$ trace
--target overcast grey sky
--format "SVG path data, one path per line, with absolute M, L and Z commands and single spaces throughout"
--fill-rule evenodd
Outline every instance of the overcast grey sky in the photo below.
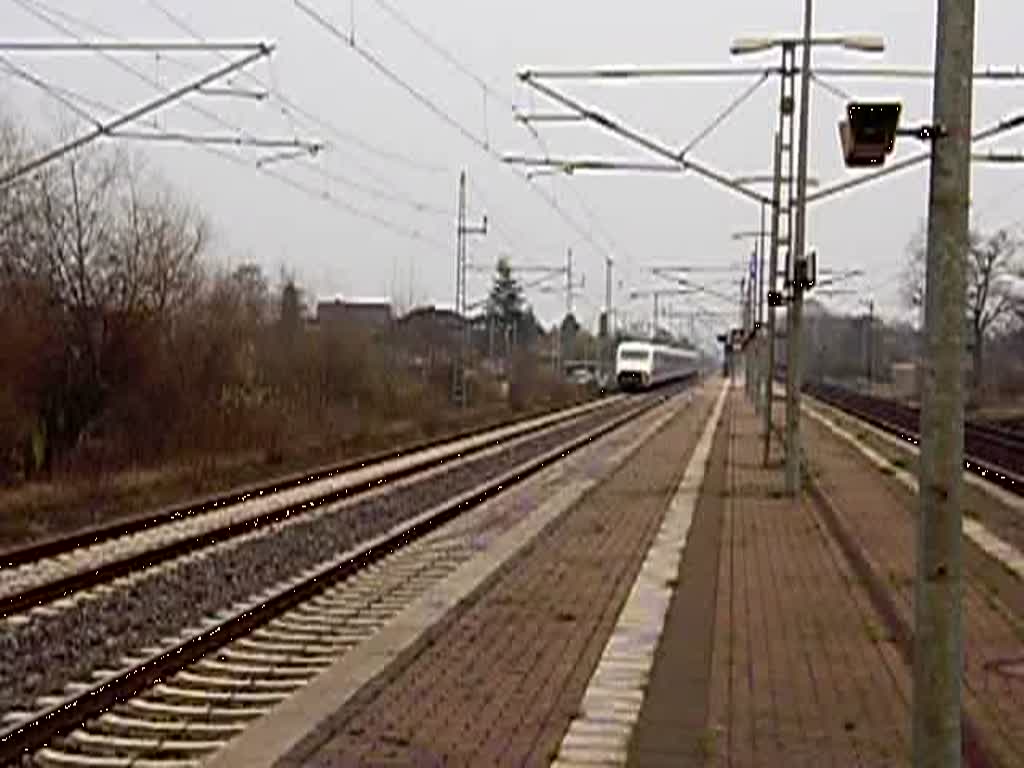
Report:
M 454 292 L 454 213 L 458 172 L 465 167 L 470 177 L 470 207 L 475 218 L 486 209 L 493 226 L 488 237 L 471 241 L 472 262 L 490 266 L 502 252 L 521 264 L 562 264 L 569 246 L 586 284 L 575 310 L 590 325 L 603 301 L 605 251 L 616 257 L 616 303 L 639 315 L 649 312 L 649 300 L 628 302 L 628 292 L 658 285 L 647 265 L 728 265 L 743 261 L 750 245 L 730 240 L 731 232 L 758 226 L 758 206 L 695 175 L 584 175 L 536 180 L 604 249 L 589 244 L 511 169 L 487 155 L 308 18 L 289 0 L 160 0 L 206 38 L 268 40 L 279 46 L 273 58 L 248 70 L 308 111 L 346 133 L 341 137 L 269 103 L 199 96 L 188 100 L 255 136 L 321 139 L 331 146 L 317 159 L 273 166 L 314 193 L 313 197 L 256 171 L 257 152 L 229 150 L 245 163 L 235 164 L 195 147 L 136 145 L 167 178 L 202 205 L 217 229 L 216 255 L 234 262 L 253 258 L 274 274 L 286 263 L 315 297 L 394 297 L 403 302 L 449 304 Z M 727 49 L 735 36 L 800 33 L 802 1 L 596 2 L 583 0 L 496 2 L 387 0 L 512 103 L 551 112 L 549 105 L 516 82 L 515 73 L 524 67 L 606 65 L 771 65 L 778 62 L 778 50 L 734 59 Z M 867 279 L 851 284 L 874 298 L 883 314 L 901 313 L 896 280 L 907 242 L 926 210 L 928 167 L 924 165 L 811 207 L 808 240 L 825 267 L 865 269 Z M 320 12 L 347 29 L 354 17 L 357 40 L 476 135 L 487 138 L 497 153 L 539 154 L 540 149 L 502 101 L 485 99 L 482 88 L 417 39 L 373 0 L 307 0 Z M 602 84 L 561 83 L 568 92 L 675 147 L 683 146 L 756 77 L 724 81 L 667 81 Z M 861 0 L 817 3 L 814 32 L 882 34 L 888 50 L 882 55 L 818 49 L 815 65 L 933 66 L 936 2 Z M 769 170 L 779 86 L 774 77 L 693 152 L 693 157 L 731 176 Z M 10 55 L 10 62 L 121 110 L 151 98 L 157 90 L 96 55 Z M 149 0 L 46 0 L 49 6 L 126 39 L 185 38 Z M 1023 65 L 1024 4 L 1016 0 L 978 2 L 976 61 L 979 66 Z M 1024 166 L 973 166 L 974 221 L 985 228 L 1015 224 L 1024 218 Z M 853 175 L 842 167 L 836 126 L 845 103 L 818 87 L 812 87 L 810 173 L 828 182 Z M 590 125 L 540 125 L 551 154 L 654 158 Z M 928 120 L 931 104 L 930 81 L 842 80 L 833 83 L 860 98 L 899 98 L 907 125 Z M 45 95 L 4 74 L 2 102 L 38 133 L 53 134 L 61 109 Z M 222 62 L 208 54 L 157 59 L 147 54 L 120 57 L 168 89 Z M 975 126 L 1024 110 L 1024 84 L 975 85 Z M 54 38 L 59 34 L 23 9 L 24 1 L 2 0 L 7 39 Z M 224 134 L 227 129 L 179 104 L 159 113 L 159 126 L 171 130 Z M 323 192 L 427 238 L 409 239 L 314 197 Z M 564 311 L 562 295 L 533 293 L 528 298 L 547 323 Z M 470 301 L 484 294 L 489 276 L 473 274 Z M 985 146 L 1017 150 L 1024 142 L 1010 134 Z M 903 139 L 890 160 L 921 150 L 919 143 Z M 734 294 L 737 288 L 723 279 L 713 286 Z M 832 304 L 852 308 L 857 300 L 843 297 Z M 707 309 L 732 309 L 712 300 L 703 300 Z M 429 211 L 415 211 L 408 203 L 425 203 Z

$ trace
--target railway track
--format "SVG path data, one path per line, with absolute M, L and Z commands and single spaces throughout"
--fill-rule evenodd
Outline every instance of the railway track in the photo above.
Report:
M 965 422 L 964 430 L 965 469 L 981 476 L 1017 494 L 1024 494 L 1024 436 L 1001 429 Z M 832 385 L 807 382 L 804 386 L 803 391 L 821 401 L 857 417 L 885 431 L 917 444 L 919 440 L 920 409 L 894 401 L 856 392 Z
M 675 388 L 640 398 L 623 399 L 613 406 L 589 409 L 566 426 L 561 419 L 520 440 L 528 450 L 518 452 L 498 470 L 443 494 L 423 512 L 394 516 L 387 527 L 314 563 L 299 563 L 268 587 L 190 622 L 191 627 L 142 646 L 111 664 L 94 666 L 84 675 L 66 677 L 61 694 L 37 697 L 32 706 L 8 713 L 0 737 L 0 764 L 15 761 L 55 766 L 192 766 L 340 656 L 373 633 L 425 589 L 473 555 L 464 541 L 442 534 L 441 527 L 505 489 L 665 401 L 679 390 Z M 416 478 L 405 478 L 402 482 L 416 490 Z M 428 474 L 436 479 L 443 470 L 435 466 Z M 464 455 L 456 463 L 461 466 L 475 459 Z M 377 487 L 373 493 L 383 498 L 388 489 Z M 285 520 L 278 528 L 298 523 Z
M 0 562 L 0 618 L 71 595 L 76 592 L 226 540 L 275 522 L 307 513 L 322 505 L 367 492 L 382 484 L 395 481 L 439 467 L 446 462 L 476 454 L 501 443 L 520 438 L 595 411 L 620 406 L 620 396 L 519 423 L 350 464 L 284 480 L 184 507 L 6 552 Z

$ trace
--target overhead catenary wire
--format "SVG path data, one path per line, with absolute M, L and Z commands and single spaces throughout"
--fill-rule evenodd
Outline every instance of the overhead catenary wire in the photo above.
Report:
M 728 303 L 735 303 L 735 297 L 727 295 L 718 291 L 680 276 L 669 277 L 664 275 L 659 275 L 664 279 L 677 283 L 686 288 L 691 288 L 695 291 L 700 292 L 712 297 Z
M 820 76 L 812 73 L 810 76 L 812 83 L 816 84 L 830 94 L 841 100 L 849 102 L 856 100 L 850 93 L 826 80 Z
M 273 49 L 269 44 L 265 49 L 248 55 L 231 64 L 223 66 L 202 77 L 135 108 L 110 121 L 102 123 L 86 134 L 63 144 L 5 173 L 0 176 L 0 189 L 4 187 L 68 153 L 88 144 L 124 125 L 128 124 L 177 100 L 205 84 L 215 81 L 271 53 Z
M 366 211 L 339 199 L 329 193 L 320 193 L 282 174 L 267 170 L 264 161 L 256 164 L 255 170 L 309 196 L 355 217 L 370 221 L 395 234 L 430 245 L 432 249 L 444 252 L 448 246 L 427 236 L 417 230 L 408 229 L 374 213 Z M 207 142 L 200 142 L 200 148 L 222 159 L 253 170 L 253 166 L 236 156 L 212 146 Z M 101 121 L 93 115 L 80 109 L 82 117 L 89 122 L 102 126 Z M 94 101 L 95 105 L 106 111 L 113 113 L 117 110 L 102 102 Z M 41 88 L 45 86 L 49 92 L 58 90 L 39 78 L 40 83 L 33 83 Z M 82 96 L 69 92 L 68 100 L 76 98 L 82 100 Z M 274 160 L 275 155 L 267 160 Z M 308 155 L 304 150 L 301 154 Z
M 502 162 L 499 155 L 472 131 L 468 129 L 382 62 L 379 58 L 336 25 L 300 0 L 293 0 L 294 5 L 330 34 L 356 53 L 432 113 L 456 131 L 471 143 L 505 168 L 510 168 Z M 547 193 L 527 180 L 528 186 L 543 198 L 561 218 L 593 247 L 602 253 L 606 250 L 595 241 L 593 237 L 585 228 L 581 226 Z M 509 169 L 522 179 L 523 175 L 513 169 Z
M 684 157 L 717 128 L 746 101 L 769 79 L 770 73 L 762 73 L 759 78 L 738 96 L 703 129 L 679 152 L 680 156 Z
M 464 65 L 449 51 L 416 26 L 410 19 L 386 0 L 372 0 L 376 5 L 380 7 L 406 29 L 465 76 L 472 80 L 488 95 L 495 99 L 500 101 L 514 111 L 515 103 L 491 84 Z
M 57 16 L 97 33 L 113 38 L 117 37 L 92 23 L 82 20 L 72 21 L 70 15 L 63 11 L 51 7 L 39 0 L 10 0 L 15 4 L 34 17 L 50 27 L 82 43 L 85 38 L 52 17 Z M 105 51 L 96 52 L 118 68 L 160 92 L 164 90 L 163 84 L 138 68 Z M 204 117 L 222 128 L 237 131 L 244 134 L 242 130 L 217 114 L 198 105 L 186 102 L 184 106 L 191 111 Z
M 23 80 L 43 91 L 78 116 L 95 127 L 101 126 L 102 122 L 86 110 L 78 105 L 73 97 L 67 94 L 66 90 L 57 86 L 10 62 L 6 57 L 0 56 L 0 65 L 13 76 Z
M 399 205 L 419 213 L 423 213 L 447 217 L 454 216 L 454 210 L 445 209 L 439 206 L 402 195 L 396 195 L 329 170 L 318 164 L 308 164 L 309 170 L 327 180 L 362 192 L 372 197 Z
M 511 112 L 514 117 L 518 115 L 518 109 L 514 97 L 509 97 L 500 89 L 465 65 L 446 48 L 435 40 L 418 26 L 405 14 L 384 0 L 373 1 L 414 36 L 458 71 L 478 85 L 482 89 L 484 105 L 484 144 L 490 146 L 487 124 L 488 113 L 487 108 L 487 96 L 499 101 Z M 526 122 L 525 128 L 546 153 L 547 149 L 540 134 Z M 350 38 L 354 42 L 354 29 Z
M 484 140 L 453 118 L 432 100 L 410 85 L 385 64 L 375 55 L 348 35 L 336 25 L 327 19 L 316 10 L 300 0 L 293 0 L 295 6 L 330 34 L 342 41 L 381 74 L 404 91 L 433 114 L 458 132 L 465 138 L 489 154 L 491 150 Z
M 415 25 L 410 19 L 384 0 L 374 0 L 377 4 L 385 10 L 416 37 L 463 74 L 472 80 L 483 89 L 485 96 L 485 121 L 486 119 L 486 95 L 490 95 L 504 104 L 512 113 L 514 117 L 518 115 L 518 110 L 514 100 L 509 98 L 484 79 L 464 65 L 452 54 Z M 589 209 L 584 202 L 582 194 L 574 187 L 570 187 L 595 231 L 601 231 L 602 227 L 596 227 L 593 219 L 589 214 Z M 525 123 L 528 131 L 545 153 L 547 153 L 547 146 L 538 132 L 530 124 Z M 488 137 L 484 137 L 484 149 L 491 151 Z M 546 201 L 551 205 L 557 205 L 553 196 Z M 606 247 L 602 246 L 597 250 L 606 251 Z M 530 178 L 525 179 L 530 184 Z
M 447 255 L 449 251 L 449 245 L 426 235 L 417 229 L 411 229 L 395 223 L 394 221 L 365 210 L 339 199 L 327 192 L 318 192 L 295 180 L 277 171 L 270 170 L 261 166 L 258 170 L 314 198 L 328 201 L 335 207 L 361 218 L 371 221 L 396 234 L 428 244 L 439 253 Z
M 586 105 L 561 93 L 550 87 L 531 78 L 525 81 L 546 96 L 585 117 L 592 122 L 610 132 L 628 140 L 654 153 L 678 164 L 726 187 L 732 191 L 761 203 L 767 204 L 771 202 L 766 196 L 736 184 L 721 174 L 701 164 L 683 157 L 677 152 L 668 148 L 659 142 Z
M 285 109 L 308 121 L 313 125 L 338 139 L 343 143 L 350 143 L 366 152 L 382 159 L 401 164 L 414 170 L 429 173 L 448 173 L 448 168 L 430 164 L 389 149 L 383 149 L 348 131 L 343 130 L 328 120 L 303 107 L 292 99 L 286 96 L 280 88 L 273 84 L 269 92 Z M 157 0 L 144 0 L 148 5 L 152 7 L 173 25 L 181 31 L 200 41 L 206 40 L 199 32 Z M 250 80 L 265 86 L 258 76 L 251 73 L 242 73 Z
M 52 8 L 37 0 L 12 0 L 43 22 L 67 35 L 81 39 L 74 31 L 47 16 L 46 10 L 72 24 L 76 24 L 97 34 L 101 34 L 112 38 L 116 36 L 96 25 L 60 10 Z M 196 105 L 186 104 L 188 108 L 222 126 L 239 133 L 240 140 L 219 142 L 246 145 L 258 145 L 261 140 L 246 134 L 242 128 L 236 126 L 212 112 Z M 153 87 L 160 87 L 160 83 L 144 72 L 115 58 L 108 55 L 107 58 L 124 71 Z M 347 180 L 342 183 L 354 189 L 358 189 L 379 199 L 403 200 L 403 196 L 398 193 L 390 196 L 377 190 L 371 191 L 372 187 Z M 404 204 L 415 210 L 424 211 L 433 207 L 435 211 L 440 209 L 418 201 L 414 201 L 404 198 Z M 43 11 L 26 7 L 25 3 L 43 8 Z M 273 157 L 274 161 L 286 159 L 285 155 Z M 202 144 L 196 140 L 183 140 L 189 143 Z M 257 77 L 251 77 L 261 83 Z M 336 176 L 334 180 L 338 181 L 340 177 Z

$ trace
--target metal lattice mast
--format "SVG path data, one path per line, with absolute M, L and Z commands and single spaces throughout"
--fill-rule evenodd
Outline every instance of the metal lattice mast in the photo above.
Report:
M 466 366 L 468 355 L 470 336 L 470 320 L 468 316 L 466 239 L 469 234 L 487 234 L 487 216 L 483 216 L 482 226 L 469 228 L 466 223 L 466 172 L 461 171 L 459 181 L 457 219 L 456 280 L 455 311 L 461 325 L 459 340 L 456 351 L 452 385 L 452 400 L 464 408 L 468 402 L 466 379 Z
M 452 385 L 452 400 L 461 406 L 465 406 L 465 362 L 468 328 L 468 319 L 466 315 L 466 297 L 465 293 L 466 271 L 465 255 L 466 175 L 464 171 L 460 173 L 458 197 L 457 218 L 455 311 L 460 323 L 459 336 Z
M 790 298 L 787 310 L 787 326 L 786 467 L 786 487 L 789 494 L 798 495 L 802 486 L 801 479 L 800 419 L 802 372 L 802 323 L 804 286 L 801 279 L 797 279 L 797 260 L 806 264 L 806 201 L 809 119 L 812 13 L 813 0 L 805 0 L 801 79 L 798 161 L 794 238 L 788 261 L 787 277 L 790 283 Z

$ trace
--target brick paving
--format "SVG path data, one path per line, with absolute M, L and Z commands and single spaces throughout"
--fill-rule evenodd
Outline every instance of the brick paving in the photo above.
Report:
M 680 731 L 674 727 L 661 728 L 659 721 L 649 720 L 645 731 L 637 729 L 639 714 L 645 700 L 665 693 L 664 689 L 651 690 L 648 685 L 657 648 L 663 635 L 669 607 L 680 587 L 679 573 L 686 552 L 699 554 L 709 551 L 693 524 L 706 478 L 718 425 L 730 388 L 724 385 L 662 522 L 657 538 L 647 553 L 644 562 L 580 704 L 580 712 L 573 720 L 563 740 L 552 768 L 573 768 L 598 761 L 614 765 L 625 765 L 631 743 L 653 740 L 654 744 L 643 744 L 643 765 L 652 767 L 660 763 L 678 764 L 671 737 Z M 675 691 L 669 693 L 674 712 L 697 698 L 692 696 L 682 697 Z M 696 632 L 689 631 L 685 645 L 696 650 L 701 644 Z M 688 578 L 682 588 L 687 590 L 701 580 Z
M 1024 551 L 1024 499 L 1005 490 L 983 489 L 976 484 L 981 480 L 975 476 L 965 474 L 961 490 L 962 498 L 962 508 L 966 517 L 974 517 L 993 533 L 1019 551 Z M 845 429 L 861 439 L 874 450 L 893 462 L 916 474 L 917 470 L 917 455 L 906 451 L 904 441 L 897 441 L 901 444 L 898 448 L 874 434 L 872 430 L 863 427 L 863 423 L 853 417 L 820 403 L 814 402 L 813 407 Z
M 679 574 L 682 584 L 692 574 L 703 580 L 705 600 L 673 605 L 655 664 L 654 674 L 631 750 L 630 765 L 795 766 L 883 766 L 908 764 L 910 677 L 900 655 L 884 637 L 884 629 L 866 593 L 807 498 L 797 503 L 783 498 L 783 477 L 778 465 L 763 470 L 760 460 L 759 422 L 739 386 L 733 392 L 713 456 L 724 466 L 720 472 L 710 471 L 694 525 L 707 527 L 706 541 L 712 546 L 720 539 L 716 574 L 707 565 L 709 555 L 687 552 Z M 674 743 L 655 737 L 674 728 L 684 732 Z M 676 684 L 674 698 L 656 691 L 671 692 L 673 679 L 692 683 L 687 690 Z M 707 649 L 707 625 L 713 622 L 713 644 Z M 694 639 L 705 651 L 686 649 Z M 715 596 L 708 616 L 707 592 Z M 700 675 L 710 657 L 710 674 Z M 693 714 L 707 712 L 703 724 Z
M 993 764 L 1009 766 L 1024 765 L 1024 630 L 1019 610 L 1021 586 L 1019 581 L 998 578 L 990 561 L 968 546 L 965 550 L 964 627 L 964 709 L 978 730 L 982 746 Z M 915 570 L 917 496 L 884 475 L 850 447 L 812 420 L 804 419 L 804 442 L 812 466 L 819 474 L 819 482 L 841 514 L 843 524 L 857 542 L 877 576 L 887 584 L 899 617 L 907 628 L 913 626 L 913 589 Z M 1005 664 L 1005 673 L 997 668 Z
M 700 391 L 692 403 L 629 460 L 542 535 L 493 587 L 452 622 L 422 653 L 356 698 L 334 720 L 333 733 L 324 734 L 318 743 L 307 743 L 286 761 L 308 766 L 487 766 L 548 766 L 580 700 L 676 486 L 718 390 L 715 382 Z

